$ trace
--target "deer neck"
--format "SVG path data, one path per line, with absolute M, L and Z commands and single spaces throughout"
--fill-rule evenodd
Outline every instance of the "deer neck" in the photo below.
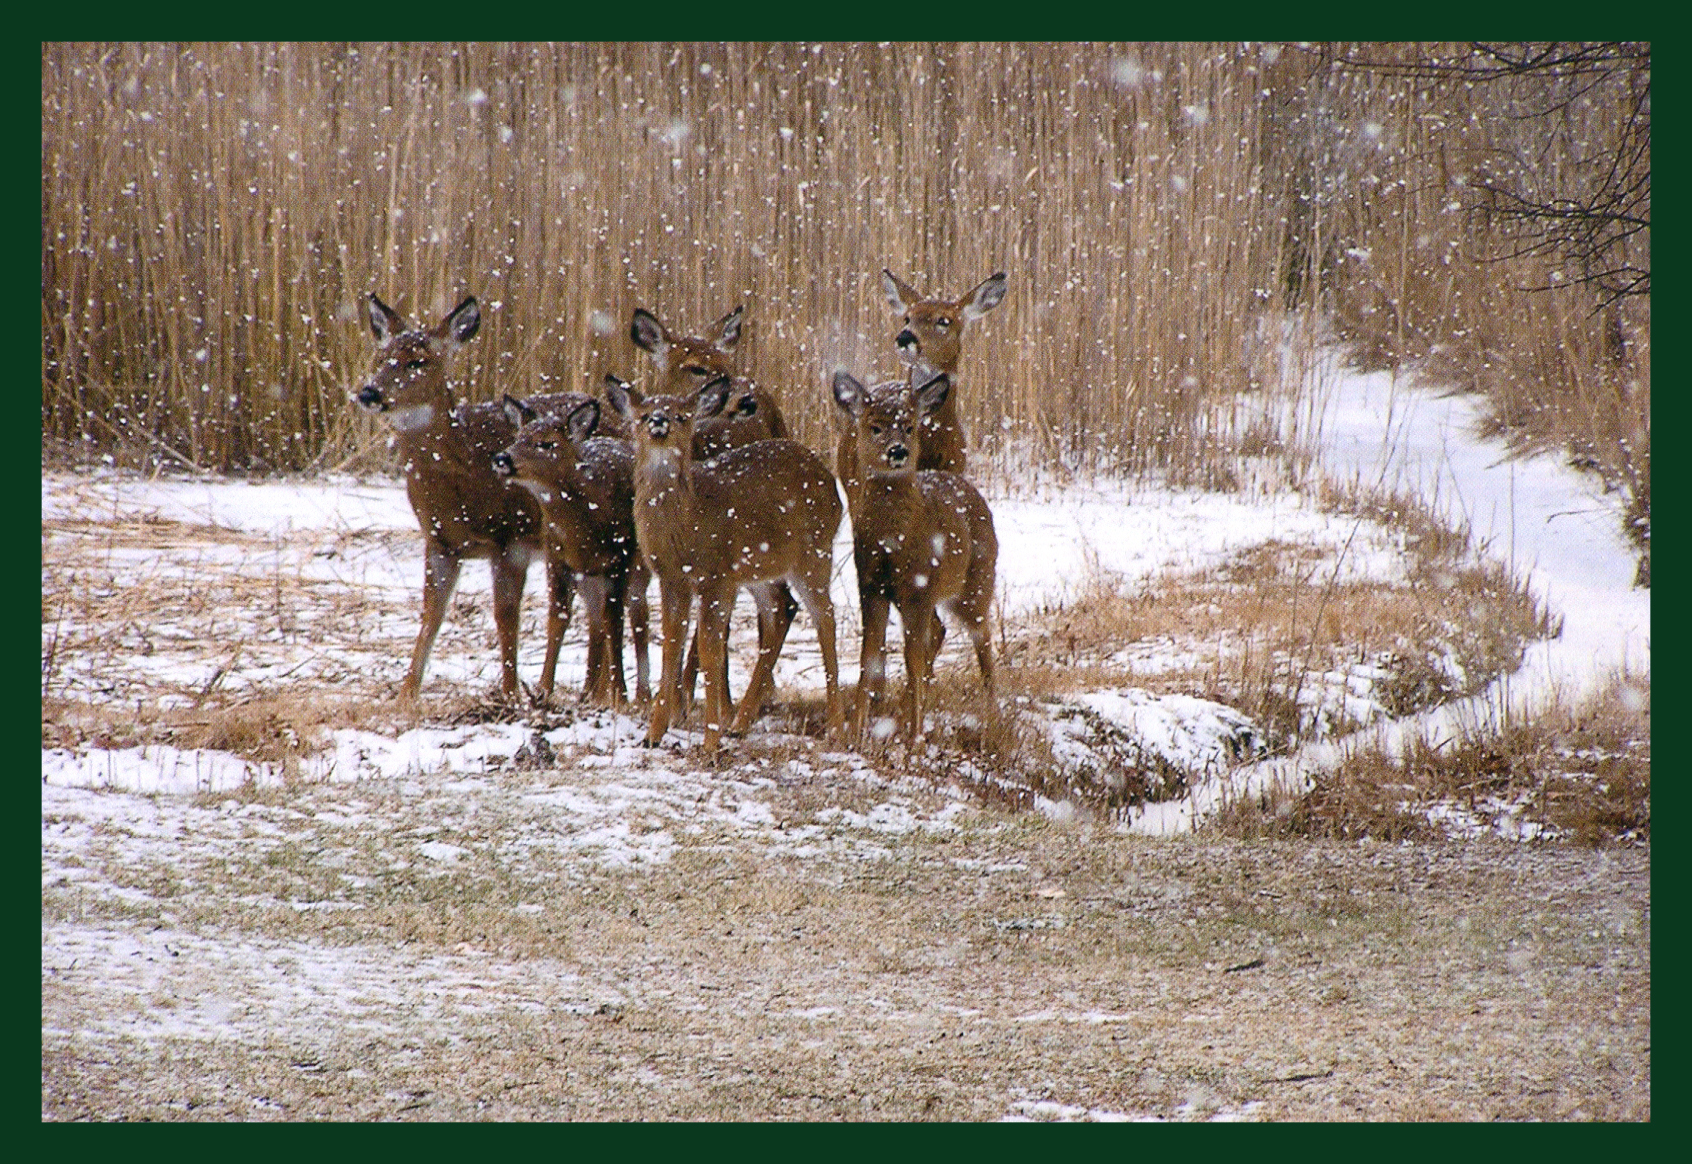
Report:
M 884 470 L 871 470 L 863 478 L 864 518 L 866 526 L 890 533 L 901 532 L 916 520 L 922 497 L 915 470 L 890 471 Z

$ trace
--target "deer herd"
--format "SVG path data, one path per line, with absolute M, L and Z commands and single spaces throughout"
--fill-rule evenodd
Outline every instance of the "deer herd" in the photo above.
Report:
M 450 374 L 455 354 L 481 327 L 479 303 L 469 297 L 432 329 L 414 328 L 372 293 L 367 314 L 378 344 L 370 373 L 353 398 L 391 428 L 425 547 L 422 617 L 400 698 L 413 704 L 464 559 L 485 557 L 490 564 L 503 700 L 518 701 L 517 645 L 520 602 L 530 563 L 544 560 L 549 588 L 546 653 L 534 698 L 549 701 L 575 591 L 583 597 L 589 646 L 581 699 L 616 707 L 627 701 L 623 625 L 626 617 L 634 649 L 637 701 L 651 704 L 645 744 L 652 747 L 687 716 L 699 670 L 704 674 L 703 748 L 747 732 L 774 692 L 774 669 L 799 605 L 815 626 L 824 666 L 829 735 L 880 738 L 892 717 L 871 716 L 885 689 L 885 636 L 890 605 L 898 608 L 904 636 L 905 696 L 899 719 L 907 742 L 922 736 L 925 701 L 949 612 L 971 639 L 988 701 L 997 699 L 988 617 L 995 581 L 997 541 L 990 507 L 964 474 L 967 447 L 957 411 L 957 371 L 964 328 L 1003 300 L 1007 276 L 997 272 L 957 300 L 930 299 L 884 270 L 882 287 L 902 322 L 894 342 L 903 377 L 869 386 L 842 369 L 830 385 L 842 428 L 832 472 L 820 454 L 792 438 L 775 398 L 735 367 L 742 308 L 713 323 L 704 337 L 674 335 L 649 310 L 634 310 L 629 336 L 650 359 L 652 378 L 646 390 L 607 374 L 601 397 L 571 392 L 471 404 L 455 401 Z M 849 713 L 840 688 L 831 581 L 834 539 L 844 513 L 850 515 L 863 635 L 859 680 Z M 740 590 L 750 590 L 757 607 L 758 659 L 737 707 L 728 692 L 727 632 Z M 661 664 L 655 688 L 649 675 L 647 590 L 654 575 L 659 589 Z

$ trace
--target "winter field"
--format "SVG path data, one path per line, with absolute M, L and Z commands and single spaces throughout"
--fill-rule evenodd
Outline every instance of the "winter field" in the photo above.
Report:
M 1466 798 L 1425 806 L 1435 837 L 1414 843 L 1223 839 L 1205 822 L 1234 803 L 1293 793 L 1351 750 L 1454 737 L 1617 682 L 1649 698 L 1649 608 L 1609 500 L 1553 458 L 1514 461 L 1472 438 L 1469 402 L 1329 368 L 1313 418 L 1330 482 L 1416 495 L 1447 516 L 1546 607 L 1561 634 L 1528 644 L 1518 668 L 1436 708 L 1400 714 L 1380 690 L 1390 668 L 1375 653 L 1309 669 L 1291 697 L 1328 730 L 1288 741 L 1193 677 L 1238 670 L 1248 636 L 1175 627 L 1060 658 L 1061 627 L 1099 597 L 1235 576 L 1246 562 L 1286 562 L 1309 578 L 1312 601 L 1350 585 L 1403 589 L 1412 577 L 1405 528 L 1330 508 L 1271 474 L 1213 494 L 1110 482 L 986 481 L 1001 543 L 995 633 L 1004 706 L 988 713 L 961 633 L 947 636 L 933 744 L 860 752 L 812 734 L 822 677 L 813 628 L 801 614 L 778 671 L 777 708 L 713 762 L 682 729 L 655 751 L 639 747 L 644 720 L 574 704 L 586 657 L 577 610 L 550 711 L 500 710 L 486 566 L 467 565 L 414 715 L 393 703 L 415 630 L 422 552 L 402 486 L 391 480 L 238 481 L 50 471 L 43 474 L 42 1111 L 45 1119 L 1648 1119 L 1650 1112 L 1650 846 L 1634 836 L 1597 848 L 1569 844 L 1522 799 Z M 843 684 L 856 682 L 858 635 L 848 527 L 841 529 L 835 580 Z M 1041 773 L 993 767 L 988 720 L 1040 745 Z M 537 571 L 524 609 L 523 678 L 534 681 L 543 637 Z M 746 683 L 755 636 L 747 619 L 733 631 L 735 691 Z M 1018 684 L 1037 664 L 1076 675 L 1070 688 Z M 1112 810 L 1064 790 L 1117 780 Z

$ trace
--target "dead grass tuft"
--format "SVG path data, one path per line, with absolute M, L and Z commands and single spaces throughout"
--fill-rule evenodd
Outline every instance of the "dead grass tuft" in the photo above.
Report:
M 1650 719 L 1648 690 L 1623 678 L 1572 711 L 1562 707 L 1495 733 L 1473 733 L 1438 741 L 1412 739 L 1399 756 L 1373 748 L 1352 753 L 1336 769 L 1319 775 L 1309 792 L 1273 795 L 1231 806 L 1220 823 L 1233 836 L 1369 837 L 1386 841 L 1426 839 L 1446 831 L 1491 832 L 1506 836 L 1560 838 L 1594 846 L 1650 840 Z

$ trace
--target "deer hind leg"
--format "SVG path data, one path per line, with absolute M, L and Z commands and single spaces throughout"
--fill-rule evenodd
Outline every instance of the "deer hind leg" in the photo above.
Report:
M 790 627 L 795 607 L 788 601 L 785 589 L 778 583 L 759 583 L 748 587 L 757 607 L 759 630 L 759 651 L 753 673 L 738 705 L 733 723 L 729 730 L 734 735 L 744 735 L 758 717 L 766 701 L 773 695 L 774 686 L 773 671 Z M 725 651 L 723 689 L 726 693 L 726 655 Z
M 556 670 L 563 639 L 569 628 L 572 599 L 576 584 L 575 574 L 564 563 L 548 556 L 547 565 L 549 603 L 547 621 L 547 647 L 540 680 L 536 690 L 536 702 L 543 705 L 549 702 L 555 686 Z
M 587 618 L 588 660 L 581 695 L 581 700 L 599 704 L 612 703 L 614 690 L 619 697 L 623 683 L 619 650 L 621 614 L 620 604 L 615 597 L 615 583 L 609 577 L 584 575 L 581 580 L 581 590 Z
M 832 545 L 826 545 L 812 562 L 812 568 L 806 576 L 791 579 L 815 627 L 825 672 L 828 734 L 837 739 L 844 733 L 844 715 L 839 691 L 836 620 L 829 585 L 832 568 Z M 779 642 L 771 655 L 773 660 L 780 647 Z M 791 623 L 790 613 L 785 622 Z M 782 639 L 787 634 L 783 628 Z
M 511 544 L 490 559 L 490 568 L 493 578 L 494 613 L 501 660 L 501 698 L 508 703 L 518 703 L 521 693 L 517 665 L 521 602 L 530 556 L 526 547 Z
M 460 572 L 461 560 L 449 553 L 432 540 L 425 539 L 425 572 L 421 624 L 414 646 L 409 669 L 401 689 L 401 698 L 407 702 L 415 702 L 418 697 L 424 672 Z

